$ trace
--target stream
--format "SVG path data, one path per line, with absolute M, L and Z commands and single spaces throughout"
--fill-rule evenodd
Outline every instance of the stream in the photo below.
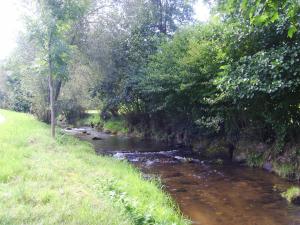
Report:
M 178 204 L 183 214 L 190 219 L 196 225 L 300 225 L 300 207 L 294 205 L 288 204 L 286 200 L 281 197 L 280 193 L 285 190 L 293 184 L 261 169 L 256 169 L 244 167 L 237 165 L 215 165 L 207 161 L 199 159 L 191 151 L 174 149 L 164 144 L 149 140 L 144 140 L 137 138 L 122 136 L 117 136 L 95 131 L 94 129 L 87 127 L 64 130 L 65 132 L 80 138 L 80 139 L 90 141 L 98 154 L 110 155 L 119 159 L 125 159 L 137 166 L 142 172 L 148 176 L 156 176 L 160 177 L 165 188 Z

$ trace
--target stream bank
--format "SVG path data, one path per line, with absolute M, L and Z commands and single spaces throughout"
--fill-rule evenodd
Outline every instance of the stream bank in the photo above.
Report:
M 171 195 L 175 199 L 184 215 L 192 219 L 193 224 L 218 225 L 224 224 L 229 225 L 300 225 L 300 207 L 290 204 L 281 197 L 281 193 L 294 184 L 288 181 L 260 169 L 245 167 L 233 164 L 212 164 L 210 160 L 202 160 L 193 152 L 186 149 L 180 149 L 173 148 L 163 143 L 131 137 L 112 135 L 97 131 L 88 127 L 78 129 L 72 129 L 65 132 L 74 135 L 93 144 L 95 149 L 98 154 L 110 155 L 121 160 L 127 160 L 139 168 L 143 172 L 146 179 L 156 179 L 160 180 L 164 187 Z M 99 138 L 93 141 L 94 136 Z
M 87 112 L 84 118 L 80 119 L 75 126 L 80 127 L 84 125 L 91 126 L 96 128 L 100 131 L 110 134 L 128 135 L 135 137 L 141 137 L 154 140 L 165 145 L 175 146 L 177 148 L 188 148 L 193 150 L 199 157 L 209 159 L 218 164 L 226 163 L 226 161 L 231 161 L 254 168 L 261 168 L 266 170 L 288 180 L 296 181 L 300 181 L 300 144 L 297 139 L 288 142 L 279 149 L 276 141 L 271 138 L 265 139 L 250 128 L 245 129 L 236 137 L 228 137 L 224 134 L 214 135 L 209 135 L 204 130 L 202 134 L 192 128 L 188 128 L 182 122 L 176 125 L 169 124 L 160 118 L 144 118 L 142 121 L 140 117 L 117 117 L 104 121 L 100 116 L 99 111 Z

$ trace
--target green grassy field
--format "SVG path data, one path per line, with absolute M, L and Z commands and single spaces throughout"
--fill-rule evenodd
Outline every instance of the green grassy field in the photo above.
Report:
M 82 224 L 87 225 L 91 224 L 104 225 L 141 224 L 189 224 L 180 214 L 170 198 L 159 187 L 155 181 L 145 181 L 137 170 L 125 162 L 121 162 L 107 157 L 97 156 L 90 145 L 74 138 L 59 134 L 56 140 L 49 138 L 49 126 L 35 120 L 32 116 L 8 111 L 0 110 L 2 117 L 0 127 L 0 224 Z

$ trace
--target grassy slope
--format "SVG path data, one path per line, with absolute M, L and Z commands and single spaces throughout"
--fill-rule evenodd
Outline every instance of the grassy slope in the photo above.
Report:
M 48 126 L 37 121 L 32 117 L 24 114 L 0 110 L 0 114 L 4 116 L 5 122 L 0 124 L 0 224 L 101 224 L 105 225 L 138 224 L 187 224 L 174 207 L 170 198 L 161 191 L 154 182 L 144 181 L 139 173 L 129 164 L 106 157 L 96 156 L 90 145 L 70 137 L 59 135 L 56 141 L 50 138 Z

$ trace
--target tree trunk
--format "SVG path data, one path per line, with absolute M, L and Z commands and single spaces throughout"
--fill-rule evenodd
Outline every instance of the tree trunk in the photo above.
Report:
M 52 138 L 55 138 L 55 99 L 54 84 L 52 74 L 53 70 L 52 69 L 52 59 L 51 55 L 52 41 L 52 36 L 53 34 L 51 30 L 50 35 L 50 36 L 48 44 L 48 57 L 49 75 L 48 79 L 49 87 L 50 107 L 51 113 L 51 134 Z
M 62 81 L 61 80 L 57 80 L 53 83 L 55 83 L 54 87 L 55 89 L 54 93 L 55 92 L 54 98 L 55 102 L 57 101 L 59 96 L 62 85 Z
M 164 21 L 164 15 L 163 15 L 164 13 L 163 12 L 164 8 L 163 10 L 163 5 L 162 0 L 159 0 L 158 2 L 159 12 L 160 10 L 160 15 L 159 28 L 160 32 L 165 34 L 164 24 L 163 19 Z
M 51 135 L 54 139 L 55 137 L 55 105 L 53 84 L 53 79 L 50 71 L 49 78 L 49 84 L 50 98 L 50 102 L 51 118 Z

